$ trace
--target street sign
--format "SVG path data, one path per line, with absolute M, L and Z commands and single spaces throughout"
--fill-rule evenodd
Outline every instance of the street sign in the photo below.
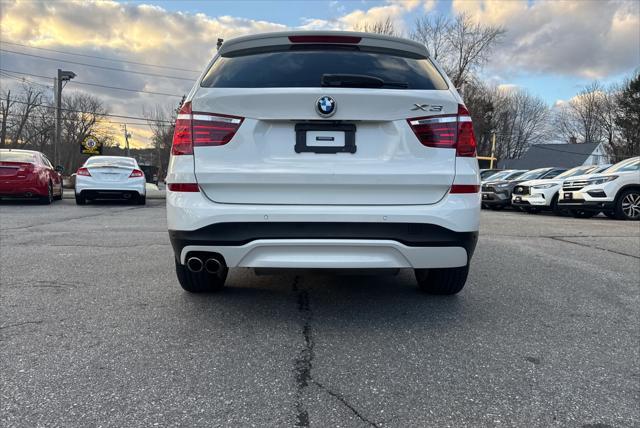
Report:
M 81 153 L 91 155 L 102 155 L 102 148 L 103 148 L 102 144 L 96 137 L 89 135 L 81 143 Z

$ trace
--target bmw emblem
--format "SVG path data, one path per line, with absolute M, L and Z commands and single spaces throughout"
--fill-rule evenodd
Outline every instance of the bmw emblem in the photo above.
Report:
M 336 113 L 337 107 L 336 101 L 332 97 L 328 96 L 321 96 L 316 102 L 316 111 L 320 116 L 325 117 L 329 117 Z

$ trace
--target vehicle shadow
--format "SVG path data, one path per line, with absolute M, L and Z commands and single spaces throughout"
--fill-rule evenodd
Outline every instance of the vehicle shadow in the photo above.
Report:
M 472 304 L 464 289 L 459 295 L 451 296 L 430 295 L 418 290 L 412 270 L 403 270 L 396 276 L 350 275 L 339 275 L 312 273 L 301 275 L 291 274 L 256 276 L 249 269 L 239 274 L 230 274 L 224 291 L 217 293 L 194 294 L 184 293 L 179 300 L 184 306 L 175 310 L 199 314 L 199 322 L 216 324 L 226 319 L 233 320 L 252 318 L 250 322 L 265 325 L 282 322 L 300 322 L 306 318 L 327 328 L 339 330 L 355 326 L 389 329 L 405 321 L 414 327 L 420 325 L 430 328 L 449 324 L 453 320 L 470 317 L 470 313 L 484 310 L 476 302 Z

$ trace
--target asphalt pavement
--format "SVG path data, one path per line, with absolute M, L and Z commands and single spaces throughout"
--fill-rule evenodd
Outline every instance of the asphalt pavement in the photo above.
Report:
M 483 212 L 480 239 L 466 288 L 456 297 L 437 297 L 421 294 L 410 271 L 387 277 L 312 275 L 255 276 L 251 270 L 231 271 L 227 289 L 221 294 L 194 295 L 183 292 L 176 281 L 166 227 L 164 201 L 149 199 L 147 206 L 103 204 L 79 207 L 67 199 L 48 206 L 24 203 L 0 204 L 0 427 L 274 426 L 355 427 L 472 427 L 495 426 L 640 427 L 640 224 L 602 218 L 586 220 L 508 212 Z

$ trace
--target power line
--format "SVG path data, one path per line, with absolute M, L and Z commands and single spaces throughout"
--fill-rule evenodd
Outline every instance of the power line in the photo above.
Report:
M 169 69 L 180 71 L 192 72 L 197 73 L 201 72 L 198 70 L 187 69 L 176 67 L 159 65 L 120 59 L 101 57 L 102 56 L 84 54 L 76 53 L 71 52 L 39 47 L 31 46 L 19 43 L 2 41 L 0 45 L 4 44 L 8 44 L 18 46 L 45 51 L 77 56 L 98 59 L 106 61 L 119 62 L 137 65 Z
M 40 83 L 32 81 L 23 77 L 12 75 L 5 71 L 1 69 L 0 70 L 0 76 L 7 78 L 11 78 L 21 82 L 24 82 L 39 86 L 47 89 L 51 89 L 54 87 Z
M 4 49 L 0 49 L 0 52 L 3 52 L 30 57 L 57 62 L 61 62 L 79 65 L 95 68 L 114 71 L 121 72 L 164 78 L 171 79 L 187 81 L 193 82 L 194 79 L 176 76 L 163 75 L 159 74 L 139 71 L 122 69 L 113 67 L 101 66 L 98 65 L 85 63 L 55 58 L 51 58 L 38 55 L 31 54 L 20 52 Z
M 165 93 L 159 92 L 140 90 L 119 87 L 99 84 L 86 82 L 81 82 L 73 80 L 69 83 L 82 85 L 99 87 L 117 90 L 142 93 L 156 95 L 176 97 L 182 97 L 183 95 Z M 51 79 L 51 77 L 16 71 L 0 68 L 0 72 L 1 71 L 18 74 L 47 79 Z M 39 84 L 35 82 L 31 82 L 31 83 Z
M 61 108 L 62 111 L 67 111 L 76 113 L 89 114 L 94 114 L 100 116 L 114 117 L 128 119 L 141 120 L 154 122 L 158 122 L 170 124 L 174 123 L 171 121 L 152 119 L 141 117 L 111 114 L 105 113 L 101 113 L 86 111 L 65 108 Z M 57 107 L 43 104 L 33 104 L 34 107 L 42 107 L 51 109 L 55 109 Z M 21 104 L 30 104 L 23 101 L 15 100 L 13 102 Z
M 116 121 L 100 119 L 100 123 L 119 124 L 127 124 L 127 125 L 136 127 L 143 126 L 149 126 L 149 123 L 132 122 Z M 62 120 L 73 122 L 81 122 L 82 120 L 83 119 L 71 118 L 66 118 Z M 7 116 L 16 117 L 22 117 L 23 115 L 15 113 L 8 113 Z M 0 117 L 2 116 L 0 113 Z

